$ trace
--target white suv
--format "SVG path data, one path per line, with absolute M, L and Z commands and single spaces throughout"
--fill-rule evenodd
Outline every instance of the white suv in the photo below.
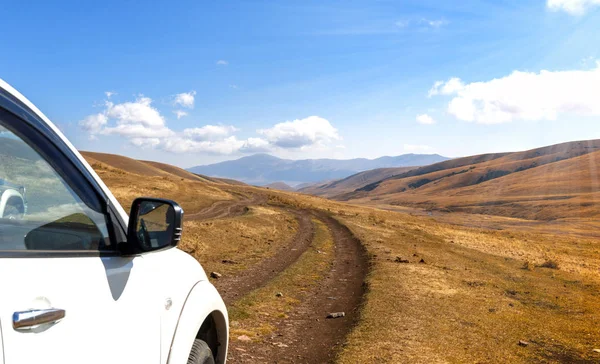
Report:
M 0 364 L 31 363 L 225 363 L 228 341 L 228 319 L 225 305 L 200 265 L 189 255 L 175 248 L 181 238 L 183 211 L 175 202 L 141 197 L 134 201 L 129 217 L 99 177 L 60 131 L 33 104 L 0 79 L 0 179 L 11 182 L 10 195 L 24 204 L 11 214 L 0 214 Z M 27 203 L 23 196 L 27 188 Z

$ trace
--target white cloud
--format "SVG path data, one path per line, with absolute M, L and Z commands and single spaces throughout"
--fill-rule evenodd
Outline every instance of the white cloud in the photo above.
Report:
M 404 144 L 403 147 L 405 151 L 410 152 L 426 152 L 431 151 L 434 149 L 433 148 L 427 145 L 418 145 L 408 144 Z
M 176 110 L 172 112 L 176 115 L 177 119 L 179 119 L 188 115 L 188 112 L 181 110 Z
M 140 95 L 136 100 L 130 102 L 116 103 L 105 101 L 102 112 L 87 116 L 79 122 L 79 126 L 88 132 L 91 138 L 96 138 L 101 135 L 123 137 L 136 147 L 158 149 L 175 153 L 204 153 L 225 155 L 264 152 L 272 151 L 279 148 L 288 149 L 303 149 L 309 147 L 325 148 L 329 142 L 341 140 L 336 129 L 325 119 L 315 116 L 277 124 L 270 128 L 256 131 L 264 137 L 250 137 L 246 139 L 238 139 L 234 134 L 240 130 L 230 125 L 207 125 L 184 129 L 180 131 L 173 130 L 167 126 L 165 118 L 161 115 L 160 111 L 152 106 L 152 99 Z M 187 111 L 179 110 L 172 111 L 179 117 L 187 115 Z
M 121 136 L 127 139 L 132 145 L 142 148 L 156 148 L 176 153 L 193 153 L 230 154 L 252 152 L 260 150 L 265 151 L 269 147 L 268 143 L 258 138 L 251 138 L 247 140 L 239 140 L 232 134 L 239 130 L 233 126 L 213 125 L 207 125 L 195 128 L 187 128 L 180 132 L 174 131 L 167 126 L 164 118 L 157 109 L 152 107 L 152 99 L 141 96 L 134 101 L 117 104 L 108 101 L 104 103 L 105 109 L 100 113 L 89 115 L 79 122 L 80 127 L 89 132 L 91 137 L 95 138 L 99 135 Z M 179 110 L 174 112 L 179 116 L 178 112 L 188 113 Z
M 600 0 L 547 0 L 547 6 L 550 10 L 555 11 L 564 11 L 572 15 L 583 15 L 589 8 L 600 5 Z
M 240 149 L 241 152 L 246 153 L 258 153 L 267 152 L 272 149 L 271 145 L 268 141 L 261 138 L 248 138 L 244 143 L 244 144 Z
M 448 105 L 448 112 L 461 120 L 485 124 L 493 124 L 509 122 L 516 120 L 556 120 L 560 114 L 565 114 L 587 116 L 591 115 L 600 116 L 600 63 L 597 63 L 596 68 L 589 70 L 550 71 L 543 70 L 538 73 L 515 71 L 507 76 L 488 81 L 476 82 L 465 84 L 458 79 L 451 79 L 447 82 L 440 84 L 436 83 L 432 90 L 436 90 L 433 94 L 446 94 L 454 96 Z M 447 85 L 451 80 L 453 85 Z
M 108 119 L 105 114 L 100 113 L 98 114 L 89 115 L 79 122 L 79 125 L 85 130 L 91 133 L 92 135 L 99 132 L 108 122 Z
M 412 25 L 417 26 L 424 28 L 423 26 L 430 28 L 439 28 L 449 23 L 447 20 L 441 19 L 433 20 L 425 18 L 419 19 L 410 19 L 398 20 L 393 24 L 398 28 L 407 28 Z
M 228 65 L 228 61 L 224 60 L 218 60 L 216 63 L 216 65 Z
M 156 147 L 161 143 L 161 139 L 157 138 L 132 138 L 130 141 L 133 145 L 138 147 L 145 148 L 149 148 L 151 149 Z
M 173 103 L 175 106 L 179 106 L 192 109 L 194 106 L 196 91 L 189 91 L 191 92 L 177 94 L 175 95 Z
M 235 84 L 230 84 L 229 87 L 233 89 L 239 89 L 239 86 Z
M 150 127 L 140 124 L 121 124 L 113 127 L 106 127 L 101 130 L 99 134 L 108 135 L 117 135 L 129 138 L 156 138 L 172 136 L 175 133 L 165 126 Z
M 422 20 L 421 18 L 421 23 L 428 25 L 430 27 L 435 28 L 439 28 L 444 25 L 448 24 L 448 21 L 444 20 L 445 19 L 433 20 L 427 19 L 423 18 Z
M 175 133 L 166 126 L 165 120 L 158 110 L 152 106 L 152 101 L 149 97 L 139 96 L 135 101 L 116 104 L 109 101 L 105 101 L 105 108 L 102 113 L 90 115 L 84 118 L 79 124 L 83 129 L 87 131 L 92 135 L 115 135 L 124 137 L 130 140 L 131 143 L 137 146 L 152 147 L 157 145 L 156 140 L 174 135 Z
M 338 135 L 338 131 L 326 119 L 316 116 L 311 116 L 304 119 L 298 119 L 293 121 L 289 121 L 277 124 L 271 128 L 267 129 L 258 130 L 258 133 L 265 136 L 267 141 L 274 145 L 283 148 L 300 148 L 315 145 L 322 145 L 342 138 Z
M 108 99 L 112 98 L 110 97 L 117 94 L 116 92 L 110 91 L 106 91 L 105 94 Z
M 141 96 L 137 98 L 135 102 L 127 102 L 119 104 L 114 104 L 111 102 L 106 102 L 106 117 L 117 119 L 117 124 L 139 124 L 150 127 L 164 126 L 165 122 L 159 111 L 155 108 L 151 106 L 152 100 L 147 97 Z
M 435 124 L 436 122 L 432 117 L 427 114 L 418 114 L 416 118 L 417 122 L 420 124 L 428 125 Z
M 205 153 L 226 155 L 238 153 L 244 144 L 244 141 L 240 141 L 234 135 L 221 140 L 211 141 L 198 141 L 186 138 L 179 135 L 163 140 L 161 146 L 164 150 L 176 153 Z
M 435 82 L 433 86 L 428 93 L 428 97 L 442 94 L 443 95 L 448 95 L 453 94 L 460 90 L 464 88 L 464 84 L 462 82 L 459 78 L 454 77 L 445 82 L 441 81 Z
M 206 141 L 222 139 L 229 136 L 234 132 L 238 131 L 238 129 L 232 126 L 212 125 L 207 125 L 197 128 L 188 128 L 183 130 L 183 135 L 188 138 L 193 140 L 200 141 Z

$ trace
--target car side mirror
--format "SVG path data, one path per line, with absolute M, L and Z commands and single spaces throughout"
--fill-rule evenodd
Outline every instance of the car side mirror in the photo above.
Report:
M 120 250 L 125 253 L 142 253 L 176 246 L 181 239 L 182 233 L 183 210 L 176 202 L 164 199 L 148 198 L 145 197 L 134 200 L 130 212 L 127 238 L 127 242 Z

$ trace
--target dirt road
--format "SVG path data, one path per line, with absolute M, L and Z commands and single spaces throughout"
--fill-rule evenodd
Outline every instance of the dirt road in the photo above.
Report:
M 308 363 L 330 363 L 334 361 L 338 350 L 344 342 L 345 337 L 356 323 L 360 314 L 360 308 L 365 291 L 364 280 L 368 268 L 365 252 L 361 244 L 345 226 L 326 214 L 312 211 L 313 215 L 327 226 L 333 236 L 335 247 L 335 256 L 328 276 L 306 295 L 304 299 L 287 318 L 279 320 L 275 334 L 272 339 L 264 342 L 242 345 L 246 355 L 236 358 L 231 362 Z M 345 312 L 345 317 L 327 320 L 327 314 L 335 312 Z M 231 346 L 235 349 L 239 344 L 235 343 Z
M 215 202 L 210 206 L 196 213 L 186 215 L 185 218 L 192 220 L 207 220 L 240 216 L 248 211 L 248 206 L 255 205 L 260 205 L 266 203 L 268 197 L 264 195 L 255 194 L 250 197 L 243 195 L 239 195 L 240 199 L 238 200 L 228 200 Z
M 290 315 L 277 321 L 275 325 L 276 329 L 277 345 L 267 340 L 263 342 L 242 343 L 231 340 L 230 362 L 242 362 L 313 363 L 323 363 L 332 362 L 345 337 L 357 321 L 365 289 L 363 282 L 368 270 L 366 254 L 360 241 L 354 237 L 346 227 L 323 211 L 299 210 L 283 207 L 288 212 L 294 214 L 299 224 L 299 228 L 293 238 L 274 255 L 247 269 L 234 276 L 224 277 L 213 282 L 221 294 L 225 302 L 229 305 L 255 289 L 262 287 L 289 267 L 308 249 L 314 237 L 313 217 L 324 223 L 333 238 L 335 255 L 328 273 L 321 282 L 308 292 Z M 195 219 L 210 219 L 223 218 L 241 215 L 252 205 L 267 203 L 267 196 L 254 195 L 241 200 L 217 202 L 208 208 L 188 217 Z M 327 314 L 332 312 L 345 312 L 345 317 L 334 319 L 326 319 Z M 241 351 L 245 353 L 244 357 L 235 355 Z

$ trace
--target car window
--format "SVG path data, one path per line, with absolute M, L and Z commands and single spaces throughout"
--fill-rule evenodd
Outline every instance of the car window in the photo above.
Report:
M 0 119 L 0 250 L 112 250 L 111 242 L 108 233 L 106 216 L 102 212 L 96 211 L 83 201 L 57 172 L 53 165 L 56 161 L 47 161 L 23 138 L 10 131 L 5 123 Z

